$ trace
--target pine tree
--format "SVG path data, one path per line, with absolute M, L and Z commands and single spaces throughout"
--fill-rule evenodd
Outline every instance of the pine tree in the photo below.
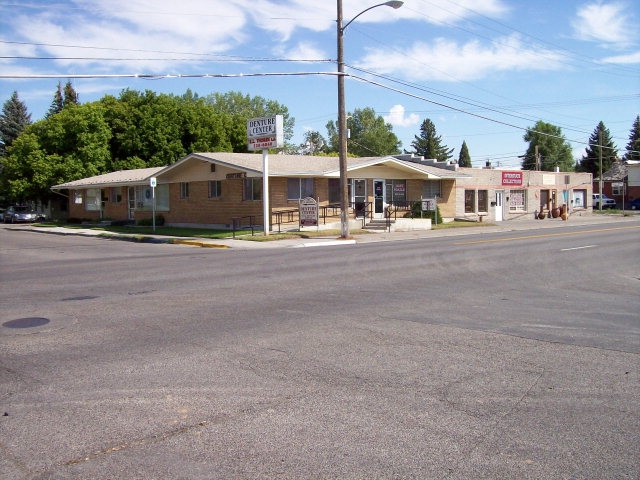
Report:
M 629 141 L 626 148 L 625 160 L 640 160 L 640 115 L 635 118 L 629 137 Z
M 14 91 L 10 99 L 4 103 L 2 113 L 0 116 L 0 154 L 4 157 L 6 148 L 11 146 L 15 140 L 27 125 L 31 124 L 31 114 L 28 113 L 26 105 L 19 99 L 17 91 Z
M 63 110 L 64 104 L 63 93 L 61 84 L 59 81 L 55 94 L 54 92 L 54 97 L 48 111 L 46 115 L 47 118 L 58 113 Z
M 422 123 L 420 129 L 420 136 L 416 135 L 414 140 L 411 145 L 414 149 L 413 153 L 421 156 L 427 159 L 435 159 L 439 161 L 448 161 L 452 156 L 453 149 L 449 149 L 446 145 L 442 145 L 442 138 L 437 135 L 435 126 L 430 119 L 425 119 Z
M 71 83 L 71 81 L 67 81 L 63 90 L 64 97 L 63 102 L 64 107 L 74 104 L 75 105 L 79 104 L 79 98 L 77 93 Z
M 608 171 L 618 155 L 617 148 L 613 142 L 609 131 L 601 120 L 589 139 L 589 144 L 585 151 L 586 155 L 583 156 L 581 161 L 577 164 L 577 170 L 583 172 L 591 172 L 596 178 L 600 173 L 600 154 L 602 157 L 602 172 Z
M 462 167 L 471 168 L 472 166 L 471 158 L 468 149 L 466 142 L 467 141 L 463 141 L 463 143 L 461 147 L 459 155 L 458 162 L 459 167 Z

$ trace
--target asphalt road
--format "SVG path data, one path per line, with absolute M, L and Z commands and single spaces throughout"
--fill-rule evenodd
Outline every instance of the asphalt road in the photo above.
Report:
M 205 249 L 179 245 L 140 244 L 95 238 L 56 236 L 0 228 L 0 469 L 1 479 L 385 479 L 389 478 L 452 479 L 487 478 L 639 479 L 640 401 L 640 230 L 636 222 L 567 228 L 561 230 L 494 233 L 302 249 Z

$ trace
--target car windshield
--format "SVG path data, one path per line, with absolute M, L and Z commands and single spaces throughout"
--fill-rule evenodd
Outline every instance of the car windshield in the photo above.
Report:
M 16 206 L 15 208 L 14 206 L 14 211 L 19 212 L 30 212 L 30 208 L 26 206 Z

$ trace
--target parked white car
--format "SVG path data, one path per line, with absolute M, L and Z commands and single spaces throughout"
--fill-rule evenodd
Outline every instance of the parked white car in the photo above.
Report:
M 593 209 L 600 209 L 600 202 L 602 198 L 602 209 L 611 208 L 611 209 L 616 208 L 616 201 L 609 197 L 604 194 L 595 193 L 592 196 Z

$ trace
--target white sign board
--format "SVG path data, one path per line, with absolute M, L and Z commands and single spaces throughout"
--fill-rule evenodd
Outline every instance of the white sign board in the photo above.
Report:
M 300 226 L 318 226 L 318 206 L 317 201 L 310 197 L 306 197 L 300 201 L 300 211 L 299 209 Z
M 247 128 L 248 148 L 250 151 L 261 150 L 267 150 L 273 148 L 279 148 L 284 147 L 284 140 L 283 115 L 276 115 L 271 117 L 263 117 L 251 119 L 247 121 Z
M 151 177 L 150 180 L 150 185 L 153 189 L 154 188 L 157 186 L 157 181 L 156 177 Z
M 434 198 L 430 198 L 426 199 L 422 199 L 422 210 L 425 211 L 435 211 L 436 209 L 436 199 Z

